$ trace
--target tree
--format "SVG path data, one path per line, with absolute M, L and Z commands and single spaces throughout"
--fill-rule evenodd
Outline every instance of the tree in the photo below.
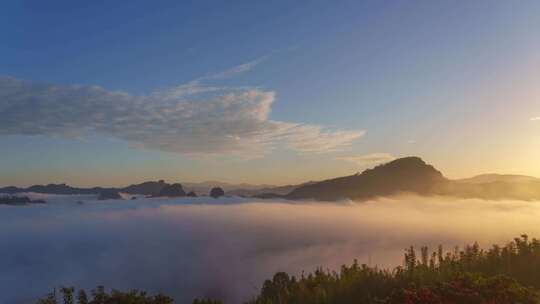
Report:
M 173 304 L 174 300 L 166 295 L 158 294 L 154 296 L 150 296 L 144 291 L 133 290 L 126 292 L 119 291 L 114 289 L 109 292 L 107 292 L 103 286 L 99 286 L 91 291 L 91 299 L 88 298 L 86 292 L 82 289 L 78 290 L 77 295 L 77 304 Z M 63 296 L 63 304 L 74 304 L 74 297 L 75 289 L 72 287 L 61 287 L 60 290 Z M 56 299 L 56 294 L 54 290 L 43 299 L 38 300 L 36 304 L 59 304 Z M 220 304 L 220 302 L 203 302 L 200 304 Z
M 74 304 L 73 294 L 74 292 L 74 288 L 72 287 L 61 287 L 60 290 L 63 296 L 63 298 L 64 304 Z
M 85 291 L 85 290 L 82 289 L 78 291 L 77 298 L 77 304 L 88 304 L 88 300 L 87 295 Z

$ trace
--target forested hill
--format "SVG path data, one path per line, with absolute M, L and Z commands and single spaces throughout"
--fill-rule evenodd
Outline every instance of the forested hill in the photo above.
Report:
M 348 199 L 361 200 L 394 195 L 402 193 L 409 193 L 423 195 L 436 195 L 469 198 L 494 199 L 540 200 L 540 179 L 526 176 L 489 174 L 461 180 L 451 180 L 444 177 L 442 173 L 418 157 L 404 157 L 378 166 L 358 174 L 326 180 L 298 187 L 284 197 L 290 199 L 302 199 L 333 200 Z
M 418 157 L 403 158 L 366 170 L 360 174 L 337 178 L 323 181 L 309 185 L 302 186 L 289 193 L 286 197 L 292 199 L 309 198 L 313 198 L 321 200 L 356 199 L 368 199 L 374 197 L 392 195 L 401 192 L 411 192 L 425 194 L 432 193 L 433 186 L 446 181 L 443 175 L 432 166 L 427 164 Z

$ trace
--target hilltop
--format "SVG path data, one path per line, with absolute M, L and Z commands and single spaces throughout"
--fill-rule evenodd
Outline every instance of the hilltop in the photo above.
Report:
M 326 180 L 298 187 L 283 197 L 290 199 L 301 199 L 334 200 L 345 199 L 362 200 L 405 193 L 421 195 L 435 195 L 465 198 L 474 198 L 498 200 L 503 199 L 530 200 L 540 200 L 540 179 L 528 176 L 512 175 L 485 174 L 466 179 L 451 180 L 443 176 L 441 172 L 418 157 L 404 157 L 375 167 L 358 174 Z
M 360 200 L 373 198 L 373 197 L 394 195 L 403 192 L 409 192 L 426 195 L 432 193 L 434 187 L 447 181 L 440 172 L 432 166 L 427 164 L 421 159 L 417 157 L 406 157 L 366 170 L 360 174 L 358 174 L 326 180 L 299 187 L 288 194 L 284 197 L 291 199 L 310 199 L 326 200 L 355 199 Z

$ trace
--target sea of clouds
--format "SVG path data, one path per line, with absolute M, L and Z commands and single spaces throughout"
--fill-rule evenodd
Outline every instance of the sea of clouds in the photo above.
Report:
M 61 285 L 89 288 L 104 284 L 108 288 L 129 289 L 136 288 L 154 292 L 163 292 L 174 297 L 178 303 L 189 303 L 195 297 L 212 297 L 224 299 L 228 303 L 240 303 L 257 293 L 263 281 L 277 271 L 299 274 L 302 270 L 313 271 L 318 265 L 333 270 L 357 257 L 360 263 L 389 267 L 401 264 L 403 249 L 410 245 L 435 247 L 440 243 L 450 250 L 455 246 L 479 241 L 482 246 L 505 242 L 522 233 L 540 237 L 540 202 L 467 200 L 444 198 L 398 197 L 360 203 L 350 202 L 331 203 L 225 198 L 216 200 L 208 198 L 152 199 L 97 201 L 91 196 L 61 196 L 32 194 L 33 198 L 45 198 L 49 204 L 23 207 L 0 206 L 0 303 L 27 303 Z

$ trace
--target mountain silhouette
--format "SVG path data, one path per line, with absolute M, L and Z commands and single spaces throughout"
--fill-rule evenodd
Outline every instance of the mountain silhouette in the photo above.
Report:
M 540 200 L 540 179 L 528 176 L 516 175 L 485 174 L 466 179 L 451 180 L 444 177 L 441 172 L 417 157 L 404 157 L 365 171 L 360 174 L 336 178 L 298 187 L 283 197 L 290 199 L 311 199 L 332 201 L 342 199 L 365 200 L 377 197 L 388 196 L 404 193 L 409 193 L 421 195 L 431 195 L 448 196 L 462 198 L 474 198 L 494 200 L 508 199 L 525 200 Z
M 215 187 L 210 190 L 209 196 L 213 198 L 218 198 L 224 195 L 225 195 L 225 193 L 223 189 L 219 187 Z
M 421 194 L 427 194 L 431 193 L 434 186 L 446 181 L 442 174 L 432 166 L 427 164 L 421 159 L 417 157 L 406 157 L 366 170 L 359 174 L 331 179 L 302 186 L 290 192 L 285 197 L 291 199 L 311 199 L 324 200 L 357 199 L 361 200 L 368 199 L 379 196 L 387 196 L 405 192 L 409 192 Z
M 151 181 L 145 182 L 138 184 L 134 184 L 126 187 L 120 190 L 120 192 L 123 192 L 131 194 L 152 195 L 158 195 L 162 190 L 164 188 L 169 185 L 164 180 L 161 180 L 157 181 Z
M 182 197 L 186 196 L 186 194 L 181 184 L 177 183 L 174 184 L 165 186 L 159 193 L 157 196 L 162 197 Z
M 523 200 L 540 200 L 540 178 L 518 175 L 488 174 L 479 175 L 471 178 L 453 180 L 445 178 L 441 172 L 418 157 L 405 157 L 366 170 L 362 173 L 315 182 L 311 181 L 300 185 L 273 186 L 263 185 L 258 186 L 246 184 L 227 184 L 230 190 L 222 189 L 229 195 L 253 197 L 265 199 L 282 198 L 295 200 L 302 199 L 312 199 L 324 201 L 332 201 L 344 199 L 351 199 L 359 201 L 405 193 L 421 195 L 434 195 L 464 198 L 474 198 L 494 200 L 508 199 Z M 125 193 L 158 197 L 159 196 L 175 197 L 205 195 L 211 192 L 210 182 L 196 183 L 183 183 L 191 186 L 185 190 L 181 184 L 170 184 L 160 180 L 140 183 L 121 188 L 105 188 L 101 187 L 85 188 L 77 188 L 62 184 L 35 185 L 27 188 L 10 187 L 0 188 L 0 193 L 11 194 L 30 192 L 53 194 L 102 194 Z M 193 188 L 202 190 L 210 187 L 207 192 L 201 193 Z M 217 188 L 226 183 L 213 182 Z
M 242 188 L 226 191 L 227 195 L 233 196 L 252 197 L 268 198 L 273 197 L 282 197 L 286 195 L 292 191 L 302 186 L 314 183 L 313 181 L 295 185 L 273 186 L 267 186 L 259 188 Z
M 98 197 L 98 200 L 113 200 L 122 199 L 122 197 L 119 193 L 119 192 L 113 189 L 108 189 L 110 190 L 105 190 L 100 193 Z
M 455 180 L 439 185 L 435 194 L 467 198 L 476 198 L 494 200 L 506 199 L 523 200 L 540 200 L 540 180 L 534 177 L 510 175 L 483 175 L 469 179 Z
M 73 195 L 77 194 L 81 195 L 88 194 L 98 194 L 105 191 L 115 189 L 113 188 L 104 188 L 100 187 L 86 188 L 77 188 L 69 186 L 65 184 L 50 184 L 46 185 L 34 185 L 27 188 L 20 188 L 11 186 L 3 188 L 0 188 L 0 193 L 5 193 L 12 194 L 26 192 L 30 192 L 52 194 L 56 194 Z
M 186 190 L 192 191 L 199 195 L 206 195 L 210 192 L 212 188 L 217 187 L 221 188 L 228 194 L 230 192 L 234 192 L 238 190 L 253 191 L 257 191 L 258 189 L 269 188 L 274 188 L 277 186 L 265 184 L 252 184 L 242 183 L 236 184 L 224 182 L 216 181 L 204 181 L 196 183 L 192 182 L 183 182 L 182 184 Z M 235 193 L 230 195 L 236 195 Z
M 43 200 L 32 200 L 29 198 L 25 196 L 0 196 L 0 205 L 21 206 L 31 204 L 44 204 L 47 203 Z
M 483 184 L 496 182 L 511 183 L 537 182 L 540 182 L 540 179 L 535 177 L 519 175 L 501 174 L 484 174 L 469 178 L 456 180 L 454 181 L 464 183 Z

